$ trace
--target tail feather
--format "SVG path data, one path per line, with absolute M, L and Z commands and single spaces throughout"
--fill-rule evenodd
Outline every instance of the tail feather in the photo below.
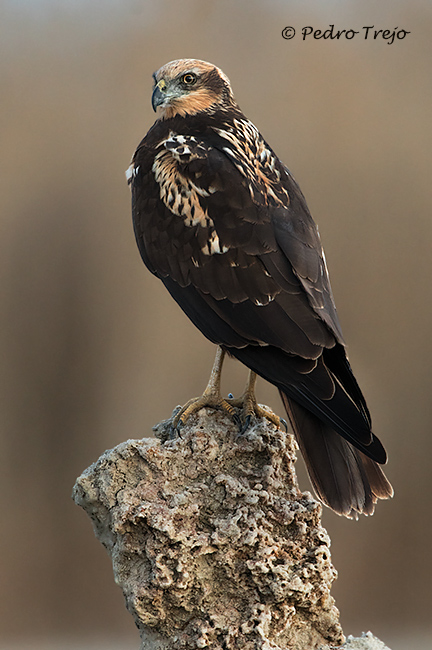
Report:
M 371 428 L 371 417 L 364 397 L 351 369 L 344 347 L 337 343 L 332 349 L 323 349 L 323 359 L 326 366 L 339 381 L 363 415 Z
M 252 370 L 273 384 L 288 397 L 314 415 L 376 462 L 384 464 L 387 458 L 385 450 L 377 437 L 371 433 L 370 418 L 364 399 L 354 401 L 352 395 L 360 391 L 353 377 L 350 383 L 344 376 L 340 377 L 327 369 L 323 357 L 320 357 L 310 372 L 304 375 L 298 372 L 296 360 L 280 350 L 271 346 L 262 347 L 256 346 L 248 346 L 238 349 L 230 348 L 229 352 Z M 327 386 L 330 382 L 332 386 L 333 392 L 321 390 L 320 384 Z M 350 372 L 349 365 L 342 368 L 346 375 Z M 349 392 L 344 386 L 349 383 Z M 332 364 L 336 368 L 338 364 L 336 362 Z
M 358 519 L 359 514 L 371 515 L 374 511 L 377 500 L 389 498 L 393 495 L 393 490 L 379 465 L 356 448 L 332 429 L 330 425 L 322 421 L 281 391 L 281 396 L 305 462 L 314 490 L 321 501 L 339 514 Z

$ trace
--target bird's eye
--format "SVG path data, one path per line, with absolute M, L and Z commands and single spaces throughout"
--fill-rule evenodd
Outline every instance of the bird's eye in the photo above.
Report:
M 188 73 L 184 75 L 182 79 L 183 83 L 187 85 L 193 85 L 196 81 L 196 75 L 191 73 Z

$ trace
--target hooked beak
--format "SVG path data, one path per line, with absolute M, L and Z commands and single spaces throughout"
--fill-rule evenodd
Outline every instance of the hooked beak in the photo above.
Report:
M 152 109 L 156 112 L 157 107 L 161 105 L 165 101 L 166 97 L 167 84 L 162 78 L 154 88 L 152 95 Z

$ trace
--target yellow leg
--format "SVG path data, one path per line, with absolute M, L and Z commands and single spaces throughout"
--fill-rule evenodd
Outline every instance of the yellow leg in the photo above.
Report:
M 214 363 L 208 384 L 202 396 L 197 398 L 193 398 L 186 403 L 175 416 L 172 422 L 172 427 L 175 429 L 185 424 L 189 417 L 197 412 L 204 407 L 209 407 L 222 410 L 226 412 L 235 419 L 236 415 L 234 407 L 226 400 L 222 398 L 220 389 L 221 383 L 221 374 L 223 362 L 225 356 L 225 352 L 222 348 L 218 346 Z
M 243 395 L 239 398 L 228 398 L 228 401 L 231 406 L 242 409 L 242 420 L 243 424 L 242 431 L 243 432 L 247 429 L 253 416 L 260 418 L 266 418 L 278 428 L 281 428 L 281 424 L 287 431 L 287 425 L 286 421 L 274 414 L 271 410 L 261 406 L 257 402 L 255 392 L 255 387 L 257 376 L 255 372 L 250 371 L 248 381 Z

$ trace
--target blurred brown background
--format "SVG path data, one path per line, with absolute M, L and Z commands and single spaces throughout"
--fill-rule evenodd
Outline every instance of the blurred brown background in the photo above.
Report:
M 230 76 L 238 102 L 297 177 L 318 224 L 326 250 L 335 297 L 354 369 L 368 400 L 376 430 L 389 451 L 388 475 L 397 492 L 393 501 L 380 504 L 374 517 L 351 523 L 326 510 L 324 522 L 333 540 L 332 555 L 340 576 L 333 589 L 347 635 L 370 629 L 396 650 L 432 648 L 430 546 L 432 377 L 431 292 L 432 259 L 431 182 L 431 3 L 417 1 L 292 1 L 128 0 L 10 1 L 0 4 L 1 137 L 0 248 L 1 282 L 1 434 L 0 438 L 1 558 L 0 644 L 2 648 L 85 648 L 107 639 L 113 647 L 138 648 L 137 635 L 112 576 L 108 557 L 93 535 L 89 519 L 69 499 L 75 477 L 104 451 L 125 439 L 151 435 L 151 426 L 205 387 L 214 351 L 140 262 L 132 232 L 128 189 L 123 176 L 135 147 L 155 119 L 150 106 L 151 72 L 173 58 L 191 57 L 211 60 Z M 391 45 L 360 34 L 352 40 L 301 40 L 300 29 L 307 24 L 324 30 L 333 22 L 337 29 L 402 28 L 412 33 Z M 224 374 L 224 392 L 242 390 L 246 371 L 231 360 Z M 283 413 L 276 391 L 260 381 L 258 398 Z M 281 30 L 290 24 L 298 30 L 294 40 L 282 40 Z M 298 462 L 303 490 L 310 486 Z

